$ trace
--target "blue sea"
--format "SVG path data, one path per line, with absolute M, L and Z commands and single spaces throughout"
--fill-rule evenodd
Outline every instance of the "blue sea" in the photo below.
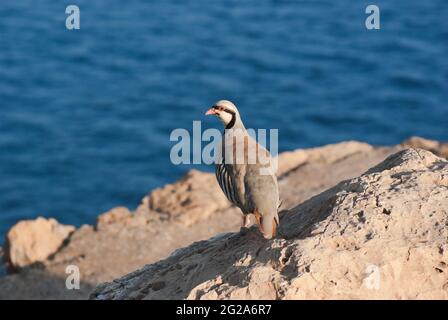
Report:
M 41 216 L 54 217 L 66 224 L 94 223 L 97 215 L 120 204 L 134 209 L 145 194 L 154 188 L 178 179 L 192 167 L 211 171 L 207 166 L 173 165 L 170 161 L 170 132 L 177 127 L 191 131 L 193 120 L 202 120 L 204 128 L 221 126 L 216 120 L 205 118 L 204 113 L 215 100 L 230 99 L 237 104 L 248 128 L 279 128 L 279 151 L 355 139 L 381 145 L 396 144 L 412 135 L 441 140 L 448 140 L 448 2 L 444 0 L 355 1 L 351 0 L 325 1 L 211 1 L 75 0 L 65 1 L 43 0 L 2 1 L 0 8 L 0 237 L 18 220 Z M 79 5 L 81 25 L 80 30 L 67 30 L 65 9 L 68 4 Z M 380 30 L 366 30 L 366 6 L 373 3 L 380 8 Z

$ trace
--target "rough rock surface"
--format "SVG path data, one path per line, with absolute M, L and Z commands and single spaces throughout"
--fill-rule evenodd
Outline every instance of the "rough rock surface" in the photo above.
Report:
M 16 269 L 24 267 L 36 262 L 43 261 L 56 251 L 62 245 L 64 240 L 75 230 L 75 226 L 61 225 L 54 219 L 47 219 L 40 217 L 35 220 L 25 220 L 18 223 L 7 232 L 6 239 L 6 252 L 5 257 L 9 268 Z
M 97 299 L 285 299 L 337 299 L 341 298 L 422 299 L 431 298 L 448 299 L 448 162 L 422 149 L 408 149 L 396 153 L 358 177 L 347 180 L 287 211 L 281 217 L 279 237 L 271 241 L 265 241 L 254 227 L 245 232 L 227 233 L 176 251 L 167 259 L 148 265 L 113 282 L 100 285 L 91 296 Z
M 107 227 L 107 225 L 113 224 L 125 221 L 131 218 L 131 213 L 129 209 L 125 207 L 116 207 L 109 211 L 102 214 L 97 217 L 97 221 L 96 225 L 97 229 L 103 229 Z
M 116 208 L 99 216 L 96 226 L 85 225 L 75 230 L 57 251 L 39 264 L 22 269 L 19 273 L 0 277 L 0 299 L 55 299 L 85 299 L 98 283 L 112 280 L 148 264 L 164 258 L 179 247 L 184 247 L 195 241 L 207 239 L 221 233 L 240 231 L 241 213 L 226 201 L 215 179 L 213 174 L 191 171 L 186 177 L 175 183 L 155 190 L 145 197 L 136 210 L 129 211 L 125 208 Z M 282 153 L 279 158 L 279 187 L 284 209 L 292 208 L 313 196 L 335 185 L 340 181 L 358 176 L 390 155 L 403 149 L 404 145 L 389 147 L 373 147 L 364 143 L 350 141 L 311 149 L 304 149 Z M 71 264 L 78 266 L 81 273 L 81 290 L 65 290 L 66 267 Z M 214 200 L 210 201 L 204 199 L 204 194 Z

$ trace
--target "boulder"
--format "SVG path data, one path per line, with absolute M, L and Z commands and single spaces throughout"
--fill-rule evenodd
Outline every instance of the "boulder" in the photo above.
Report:
M 346 180 L 327 190 L 282 213 L 278 237 L 270 241 L 264 240 L 255 227 L 246 231 L 225 233 L 175 251 L 166 259 L 146 266 L 111 282 L 99 285 L 91 295 L 91 299 L 435 299 L 448 299 L 448 162 L 427 151 L 419 149 L 406 149 L 392 155 L 360 176 Z
M 9 269 L 18 269 L 29 265 L 33 263 L 43 261 L 58 250 L 71 233 L 75 230 L 74 226 L 59 224 L 54 218 L 47 219 L 39 216 L 37 219 L 20 221 L 9 230 L 6 236 L 5 253 L 6 261 Z

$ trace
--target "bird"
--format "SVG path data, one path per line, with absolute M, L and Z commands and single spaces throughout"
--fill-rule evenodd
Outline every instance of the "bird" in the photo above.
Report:
M 235 104 L 227 100 L 219 100 L 204 114 L 216 116 L 222 122 L 224 129 L 215 167 L 216 178 L 220 187 L 229 201 L 239 208 L 243 212 L 242 226 L 247 228 L 250 224 L 249 216 L 253 215 L 260 231 L 265 239 L 271 239 L 275 237 L 279 224 L 278 210 L 279 206 L 279 195 L 277 179 L 272 164 L 272 157 L 268 151 L 249 135 L 243 123 L 239 112 Z

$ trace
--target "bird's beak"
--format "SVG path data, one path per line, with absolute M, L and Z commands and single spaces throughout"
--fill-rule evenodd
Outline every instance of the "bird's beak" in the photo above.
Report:
M 205 114 L 206 115 L 215 115 L 216 113 L 214 108 L 210 108 Z

